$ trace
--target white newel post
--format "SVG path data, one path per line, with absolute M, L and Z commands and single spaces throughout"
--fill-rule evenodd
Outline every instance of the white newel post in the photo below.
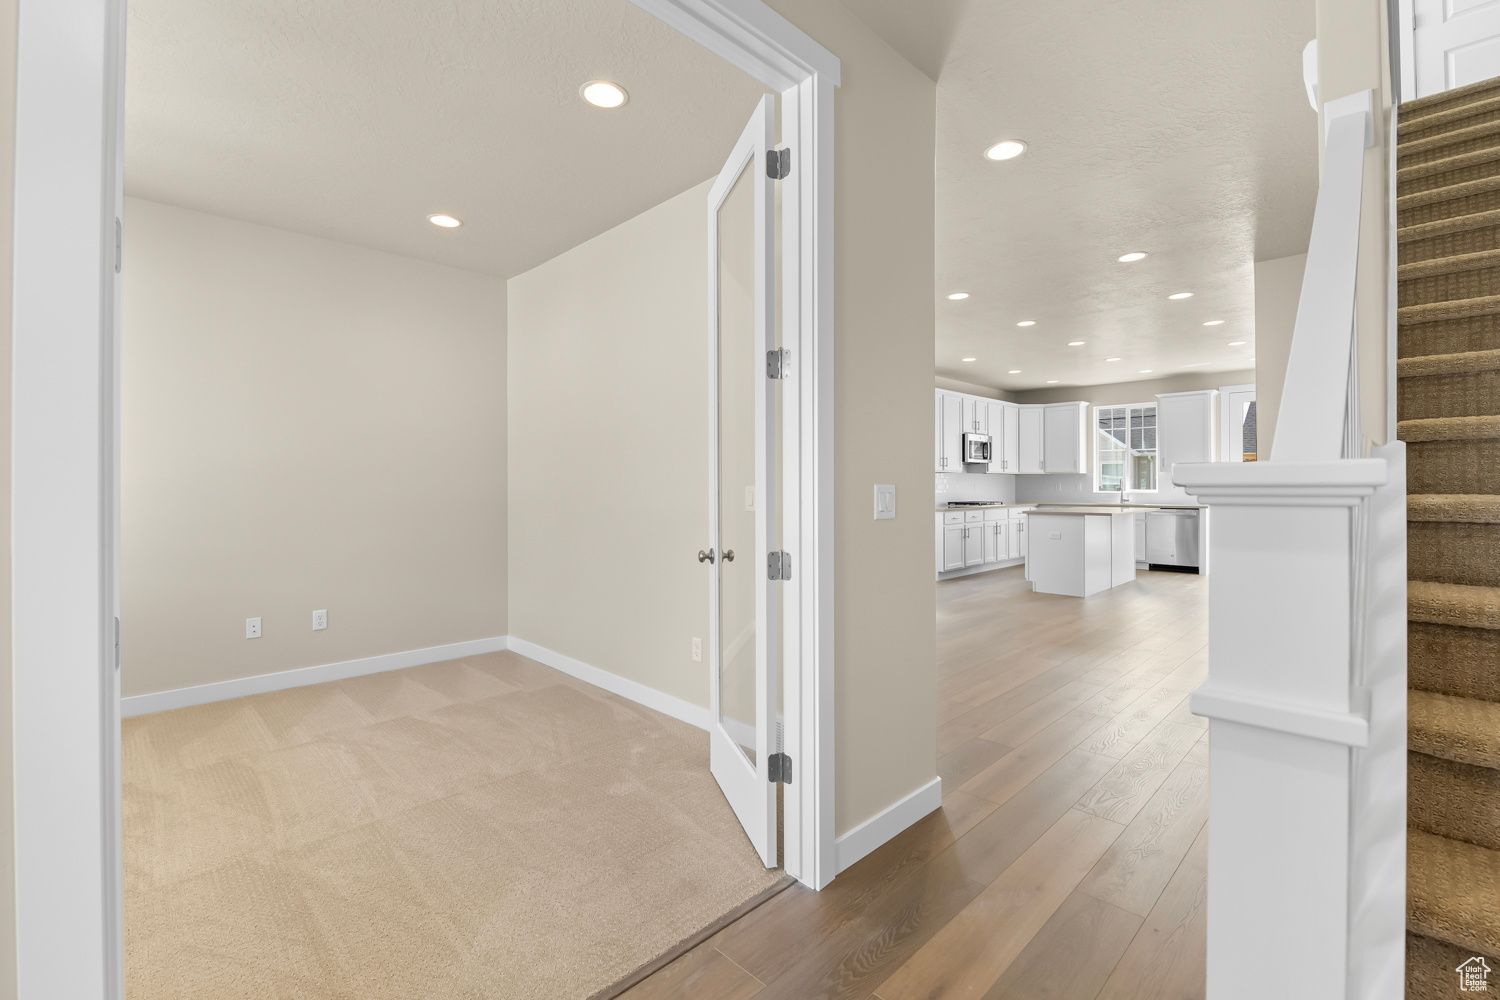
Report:
M 1177 465 L 1173 478 L 1213 511 L 1209 679 L 1191 696 L 1192 711 L 1210 719 L 1210 837 L 1207 910 L 1208 932 L 1207 997 L 1211 1000 L 1331 1000 L 1348 996 L 1351 910 L 1351 811 L 1357 798 L 1352 753 L 1369 743 L 1368 703 L 1355 666 L 1362 623 L 1364 557 L 1369 498 L 1388 478 L 1387 461 L 1378 459 Z

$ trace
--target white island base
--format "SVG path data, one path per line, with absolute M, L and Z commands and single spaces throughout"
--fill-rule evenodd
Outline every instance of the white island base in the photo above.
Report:
M 1151 508 L 1095 507 L 1052 507 L 1028 512 L 1028 574 L 1035 592 L 1080 597 L 1088 596 L 1135 580 L 1135 519 Z

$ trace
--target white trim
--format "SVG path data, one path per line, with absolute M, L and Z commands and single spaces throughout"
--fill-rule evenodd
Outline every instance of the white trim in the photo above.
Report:
M 122 699 L 122 716 L 129 717 L 306 686 L 510 649 L 507 636 L 498 636 L 294 669 L 127 697 Z
M 898 801 L 837 838 L 834 847 L 837 871 L 841 873 L 924 817 L 942 806 L 941 777 L 934 777 L 930 781 Z
M 693 704 L 635 681 L 514 636 L 508 636 L 508 648 L 512 651 L 600 688 L 704 730 L 709 729 L 710 713 L 706 707 Z
M 840 60 L 779 14 L 758 0 L 629 0 L 636 5 L 769 86 L 781 91 L 791 90 L 813 76 L 820 75 L 836 86 L 840 85 Z
M 1413 100 L 1417 97 L 1414 34 L 1415 20 L 1413 0 L 1395 0 L 1395 13 L 1397 24 L 1392 26 L 1397 37 L 1399 70 L 1399 95 L 1395 103 Z M 1394 138 L 1393 130 L 1390 134 Z
M 936 578 L 939 582 L 983 573 L 1023 565 L 1025 561 L 1024 557 L 1018 557 L 1013 559 L 1009 559 L 956 570 L 938 572 Z
M 1353 747 L 1367 747 L 1369 739 L 1369 720 L 1364 715 L 1326 710 L 1311 706 L 1277 702 L 1217 688 L 1206 682 L 1190 694 L 1190 708 L 1193 714 L 1212 719 L 1231 722 Z

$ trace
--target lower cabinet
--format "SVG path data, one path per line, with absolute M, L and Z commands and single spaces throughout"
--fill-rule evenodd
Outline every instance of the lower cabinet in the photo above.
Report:
M 985 561 L 984 530 L 985 526 L 982 522 L 966 524 L 964 528 L 964 568 L 982 565 Z
M 1024 558 L 1025 554 L 1024 540 L 1025 516 L 1011 517 L 1005 524 L 1007 532 L 1007 545 L 1009 554 L 1008 558 L 1014 559 L 1019 558 Z
M 965 558 L 966 538 L 968 527 L 964 524 L 960 523 L 955 525 L 944 525 L 942 538 L 943 544 L 941 565 L 944 572 L 966 568 Z
M 996 564 L 1012 563 L 1026 557 L 1026 519 L 1017 508 L 987 508 L 981 514 L 975 511 L 961 512 L 937 512 L 938 573 L 943 574 Z

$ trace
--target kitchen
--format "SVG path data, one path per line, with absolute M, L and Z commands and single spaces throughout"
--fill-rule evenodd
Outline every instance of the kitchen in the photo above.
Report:
M 949 386 L 935 389 L 936 577 L 941 581 L 1018 566 L 1034 591 L 1082 597 L 1134 581 L 1136 569 L 1207 574 L 1207 512 L 1170 481 L 1174 463 L 1213 461 L 1222 453 L 1239 457 L 1254 452 L 1253 384 L 1154 392 L 1149 389 L 1178 387 L 1171 380 L 1078 390 L 1103 400 L 1102 388 L 1134 392 L 1141 403 L 1092 405 L 1089 400 L 1027 403 L 978 394 L 995 391 L 944 380 Z

